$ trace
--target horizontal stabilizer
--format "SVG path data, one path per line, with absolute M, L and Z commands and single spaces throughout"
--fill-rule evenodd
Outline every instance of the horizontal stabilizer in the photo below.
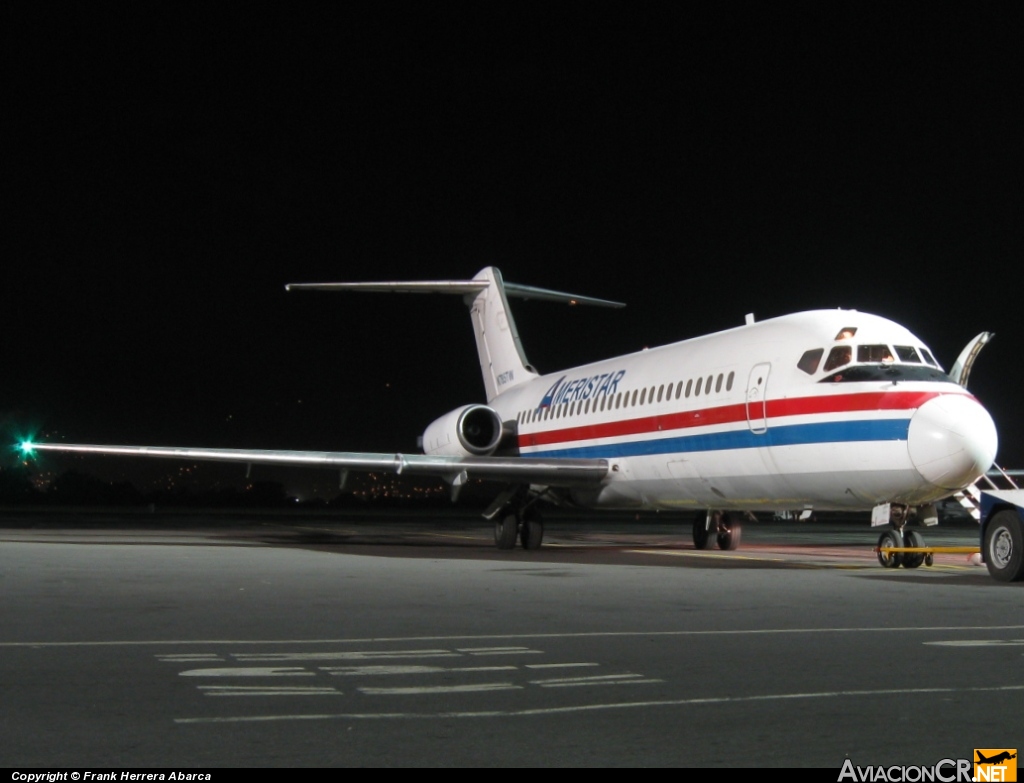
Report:
M 487 401 L 491 403 L 498 395 L 539 377 L 539 373 L 527 360 L 507 301 L 509 297 L 617 308 L 626 306 L 619 302 L 518 284 L 506 283 L 497 268 L 489 267 L 480 271 L 474 279 L 466 280 L 400 281 L 313 283 L 294 283 L 286 286 L 286 290 L 354 291 L 396 293 L 436 293 L 460 295 L 470 311 Z
M 467 280 L 349 282 L 333 283 L 294 283 L 286 285 L 287 291 L 300 290 L 356 291 L 394 293 L 436 293 L 462 295 L 475 294 L 489 287 L 491 282 L 485 279 Z M 625 307 L 625 303 L 519 284 L 503 282 L 505 295 L 518 298 L 569 303 L 571 305 L 588 305 L 615 308 Z

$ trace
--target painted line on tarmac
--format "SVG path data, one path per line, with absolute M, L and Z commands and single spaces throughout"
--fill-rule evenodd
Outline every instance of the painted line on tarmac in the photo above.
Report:
M 244 639 L 79 641 L 47 642 L 0 642 L 0 648 L 58 648 L 176 646 L 210 645 L 214 646 L 237 645 L 319 645 L 336 644 L 341 645 L 451 641 L 460 640 L 564 639 L 662 637 L 753 636 L 846 633 L 911 633 L 997 631 L 1024 630 L 1023 624 L 1002 625 L 845 627 L 694 630 L 551 633 L 481 634 L 458 634 L 431 636 L 362 637 L 317 639 Z
M 539 680 L 531 680 L 530 684 L 536 685 L 547 688 L 566 687 L 582 687 L 600 685 L 641 684 L 660 683 L 665 681 L 660 679 L 647 678 L 640 674 L 630 673 L 628 674 L 600 675 L 587 677 L 565 678 L 558 678 Z
M 396 712 L 392 713 L 337 713 L 190 718 L 173 719 L 178 724 L 250 723 L 284 721 L 339 720 L 402 720 L 477 719 L 491 717 L 525 717 L 631 709 L 647 709 L 661 707 L 709 706 L 779 701 L 875 697 L 880 696 L 985 693 L 1018 693 L 1024 691 L 1024 685 L 1005 685 L 1001 686 L 956 688 L 950 687 L 896 689 L 852 690 L 775 694 L 735 697 L 712 697 L 685 699 L 656 700 L 516 710 L 501 710 L 423 713 Z
M 319 667 L 320 670 L 335 676 L 368 676 L 391 675 L 418 675 L 422 674 L 471 673 L 501 671 L 514 671 L 518 669 L 516 665 L 465 667 L 419 666 L 415 665 L 403 666 L 372 666 L 342 667 Z
M 1000 647 L 1011 646 L 1024 646 L 1024 639 L 1008 640 L 1000 640 L 959 640 L 922 642 L 926 645 L 957 647 L 989 647 L 996 646 Z
M 489 683 L 443 686 L 378 687 L 361 687 L 356 690 L 367 695 L 414 695 L 487 692 L 513 690 L 522 690 L 523 686 L 505 682 L 507 683 Z
M 881 569 L 871 551 L 859 558 L 865 562 L 856 564 L 835 562 L 800 562 L 793 558 L 803 558 L 814 557 L 816 553 L 804 551 L 795 552 L 790 556 L 779 556 L 773 557 L 729 554 L 692 550 L 634 549 L 628 549 L 625 553 L 682 557 L 709 558 L 720 560 L 738 560 L 783 563 L 795 568 L 801 568 L 813 570 L 864 570 L 892 575 L 892 569 Z M 946 563 L 933 563 L 932 566 L 911 570 L 921 573 L 940 571 L 973 571 L 977 566 L 970 565 L 958 565 Z M 850 555 L 837 555 L 833 550 L 816 555 L 822 560 L 850 560 Z
M 341 691 L 328 687 L 284 687 L 262 686 L 239 686 L 203 685 L 197 687 L 204 695 L 212 697 L 243 696 L 258 696 L 262 697 L 273 696 L 339 695 L 343 695 Z

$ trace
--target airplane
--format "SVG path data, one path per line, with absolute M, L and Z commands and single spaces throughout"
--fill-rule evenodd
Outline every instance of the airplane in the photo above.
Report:
M 543 375 L 527 359 L 507 300 L 511 297 L 620 308 L 623 303 L 505 282 L 497 268 L 486 267 L 469 280 L 289 284 L 286 291 L 443 293 L 462 297 L 470 312 L 487 401 L 462 404 L 428 425 L 419 441 L 423 454 L 289 451 L 40 443 L 21 443 L 24 454 L 42 450 L 261 464 L 322 466 L 340 470 L 342 488 L 350 471 L 376 471 L 441 477 L 450 485 L 453 501 L 469 480 L 502 482 L 484 516 L 494 522 L 494 542 L 499 549 L 539 549 L 544 536 L 541 503 L 583 509 L 654 509 L 693 514 L 692 535 L 695 548 L 733 550 L 740 544 L 743 514 L 782 511 L 871 511 L 873 523 L 890 525 L 879 546 L 924 546 L 919 533 L 902 531 L 913 514 L 931 525 L 935 502 L 971 485 L 993 465 L 998 436 L 991 415 L 965 387 L 973 360 L 992 334 L 984 332 L 969 343 L 947 375 L 923 341 L 899 324 L 877 315 L 842 309 L 806 311 L 758 321 L 751 315 L 735 328 Z M 883 565 L 917 567 L 925 556 L 891 554 L 878 556 Z
M 985 757 L 980 751 L 976 751 L 978 758 L 976 763 L 995 764 L 1008 760 L 1016 758 L 1017 754 L 1004 751 L 990 758 Z

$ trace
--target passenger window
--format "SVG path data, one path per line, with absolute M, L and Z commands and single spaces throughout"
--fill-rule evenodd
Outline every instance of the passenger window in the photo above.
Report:
M 637 400 L 638 390 L 634 390 L 634 391 L 632 395 L 632 399 L 630 405 L 635 407 L 637 403 Z
M 703 378 L 698 378 L 696 384 L 695 390 L 694 392 L 694 396 L 700 396 Z
M 843 327 L 837 334 L 834 339 L 834 341 L 840 341 L 850 339 L 857 333 L 857 327 Z
M 663 397 L 664 385 L 659 385 L 657 395 L 657 402 L 661 403 Z
M 857 352 L 857 359 L 859 363 L 890 363 L 894 361 L 892 353 L 888 345 L 859 345 Z
M 719 374 L 716 379 L 715 392 L 718 394 L 721 390 L 724 378 L 723 374 Z
M 850 345 L 844 346 L 836 346 L 830 352 L 824 367 L 824 371 L 828 372 L 848 364 L 852 359 L 852 349 Z
M 645 404 L 646 394 L 647 391 L 645 387 L 641 392 L 640 397 L 640 405 L 644 405 Z
M 693 383 L 692 379 L 689 379 L 686 384 L 685 393 L 685 398 L 689 398 L 691 394 L 692 384 Z
M 616 394 L 615 409 L 619 409 L 621 406 L 623 394 L 624 393 L 620 392 Z
M 913 346 L 901 346 L 897 345 L 895 348 L 898 357 L 901 362 L 919 364 L 921 360 Z
M 808 374 L 813 375 L 817 370 L 824 351 L 822 348 L 807 350 L 798 362 L 798 368 Z
M 712 382 L 713 376 L 709 375 L 706 380 L 705 385 L 705 394 L 710 396 L 711 392 Z
M 733 386 L 734 378 L 735 373 L 731 371 L 728 376 L 727 381 L 726 390 L 730 392 Z

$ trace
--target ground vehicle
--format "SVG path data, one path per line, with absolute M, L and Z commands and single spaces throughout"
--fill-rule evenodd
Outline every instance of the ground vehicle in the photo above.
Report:
M 1024 580 L 1024 489 L 1007 490 L 982 490 L 981 497 L 980 543 L 982 558 L 994 579 L 1007 582 Z

